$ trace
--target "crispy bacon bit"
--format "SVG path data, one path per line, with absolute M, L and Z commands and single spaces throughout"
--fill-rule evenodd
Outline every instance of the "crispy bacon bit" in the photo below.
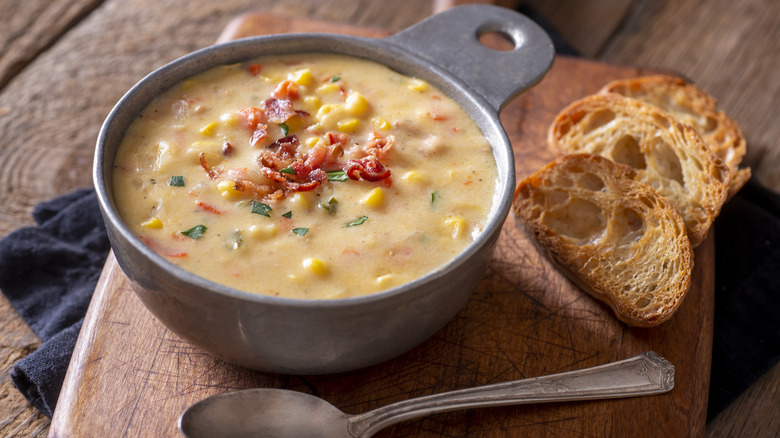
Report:
M 247 68 L 250 73 L 255 76 L 256 76 L 260 73 L 262 69 L 262 65 L 260 64 L 252 64 L 247 67 Z
M 234 149 L 230 142 L 226 141 L 224 141 L 222 147 L 222 153 L 224 156 L 228 156 L 232 154 Z
M 221 211 L 214 207 L 201 201 L 199 201 L 198 203 L 197 201 L 197 206 L 206 212 L 218 215 L 221 215 L 222 213 Z
M 248 107 L 242 109 L 238 111 L 241 123 L 242 126 L 246 128 L 251 130 L 255 130 L 259 123 L 265 123 L 265 114 L 263 110 L 259 108 L 253 107 Z
M 269 167 L 275 170 L 279 170 L 285 167 L 289 164 L 290 160 L 294 158 L 298 147 L 300 146 L 300 142 L 296 136 L 289 136 L 280 139 L 267 146 L 267 150 L 258 157 L 259 165 Z
M 263 124 L 259 124 L 255 129 L 250 139 L 250 145 L 254 147 L 258 147 L 261 142 L 267 137 L 267 125 Z
M 370 155 L 358 160 L 354 159 L 349 160 L 345 163 L 344 170 L 348 177 L 354 180 L 362 180 L 375 182 L 388 178 L 391 174 L 390 170 L 383 165 L 376 156 Z
M 206 161 L 204 152 L 199 153 L 199 158 L 201 166 L 206 172 L 208 175 L 210 179 L 214 180 L 218 178 L 220 174 L 219 172 L 214 170 L 210 167 Z
M 328 145 L 346 145 L 348 141 L 348 136 L 343 133 L 337 133 L 329 132 L 326 134 L 328 141 Z
M 315 169 L 320 168 L 323 164 L 328 155 L 328 148 L 320 143 L 318 142 L 306 155 L 305 164 L 311 169 Z
M 298 89 L 298 85 L 293 82 L 289 80 L 285 80 L 278 85 L 271 94 L 274 98 L 281 99 L 296 100 L 299 96 Z
M 386 137 L 379 136 L 376 132 L 372 132 L 371 137 L 365 149 L 368 154 L 376 157 L 381 160 L 386 159 L 388 154 L 394 143 L 394 136 L 390 135 Z
M 291 117 L 297 114 L 293 108 L 292 101 L 284 99 L 268 98 L 264 103 L 265 114 L 270 122 L 275 123 L 283 123 Z
M 342 167 L 341 163 L 339 159 L 344 153 L 342 146 L 339 144 L 327 147 L 327 153 L 325 159 L 320 167 L 326 171 L 336 170 L 340 170 Z
M 273 192 L 274 192 L 274 188 L 272 186 L 264 184 L 260 184 L 250 181 L 246 179 L 237 179 L 234 185 L 234 189 L 238 191 L 251 194 L 254 199 L 260 200 L 264 198 Z
M 287 178 L 283 174 L 276 170 L 272 168 L 268 167 L 263 167 L 261 170 L 265 176 L 274 181 L 281 183 L 287 183 Z

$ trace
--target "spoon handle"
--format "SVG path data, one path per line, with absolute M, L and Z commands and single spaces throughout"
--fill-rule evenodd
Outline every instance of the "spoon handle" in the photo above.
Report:
M 535 403 L 616 398 L 657 394 L 670 391 L 674 385 L 674 366 L 664 358 L 654 352 L 650 351 L 628 359 L 589 368 L 550 375 L 447 392 L 394 403 L 350 418 L 348 428 L 352 437 L 368 437 L 383 428 L 398 422 L 431 414 L 461 409 Z

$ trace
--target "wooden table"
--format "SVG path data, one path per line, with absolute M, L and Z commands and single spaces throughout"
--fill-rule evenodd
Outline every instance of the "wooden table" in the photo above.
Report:
M 233 17 L 250 9 L 388 29 L 400 29 L 419 21 L 443 2 L 316 0 L 223 0 L 219 2 L 192 1 L 184 8 L 175 1 L 108 0 L 0 1 L 0 130 L 0 229 L 0 237 L 31 222 L 30 212 L 34 204 L 91 183 L 90 168 L 96 135 L 103 118 L 122 93 L 149 71 L 187 52 L 211 44 Z M 692 79 L 719 99 L 721 107 L 740 123 L 748 139 L 748 154 L 745 161 L 760 182 L 780 192 L 780 171 L 775 164 L 780 156 L 780 130 L 774 110 L 780 100 L 780 59 L 777 42 L 780 38 L 780 2 L 769 0 L 723 0 L 635 2 L 627 0 L 594 0 L 589 2 L 541 1 L 529 2 L 584 55 L 603 61 L 674 70 Z M 0 435 L 38 436 L 47 433 L 49 420 L 36 412 L 15 390 L 7 376 L 13 363 L 37 347 L 39 341 L 16 315 L 5 299 L 0 298 L 0 331 L 4 341 L 0 346 Z M 780 368 L 779 364 L 708 425 L 707 436 L 770 435 L 780 427 L 775 408 L 780 404 Z M 518 2 L 502 1 L 509 6 Z

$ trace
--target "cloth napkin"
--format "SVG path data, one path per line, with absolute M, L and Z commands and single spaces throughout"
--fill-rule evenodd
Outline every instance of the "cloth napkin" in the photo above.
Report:
M 94 190 L 80 189 L 38 205 L 32 213 L 37 225 L 19 229 L 0 241 L 0 289 L 18 313 L 43 342 L 38 349 L 14 365 L 10 376 L 17 388 L 35 407 L 48 416 L 52 415 L 78 335 L 84 317 L 110 247 Z

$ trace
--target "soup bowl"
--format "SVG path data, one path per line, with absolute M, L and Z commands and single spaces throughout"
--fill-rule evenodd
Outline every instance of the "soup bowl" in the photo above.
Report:
M 514 159 L 511 145 L 500 123 L 499 112 L 509 99 L 539 81 L 549 68 L 554 57 L 553 44 L 541 28 L 521 14 L 500 7 L 475 5 L 457 7 L 433 16 L 391 37 L 376 39 L 326 34 L 289 34 L 249 38 L 211 46 L 182 57 L 149 74 L 125 94 L 105 120 L 98 137 L 93 173 L 98 198 L 115 258 L 141 301 L 157 319 L 178 335 L 225 361 L 268 372 L 292 374 L 318 374 L 344 372 L 376 364 L 400 355 L 425 341 L 449 322 L 467 302 L 485 272 L 503 224 L 510 209 L 515 183 Z M 439 268 L 409 283 L 367 296 L 322 300 L 289 299 L 246 292 L 221 285 L 178 267 L 147 247 L 126 225 L 118 213 L 112 185 L 113 165 L 119 146 L 129 125 L 153 98 L 183 80 L 215 66 L 245 61 L 261 56 L 294 53 L 337 53 L 375 61 L 407 76 L 413 76 L 431 83 L 461 106 L 476 123 L 491 146 L 499 175 L 493 205 L 483 231 L 459 254 Z M 513 43 L 514 49 L 501 51 L 488 48 L 479 41 L 485 33 L 498 33 Z

